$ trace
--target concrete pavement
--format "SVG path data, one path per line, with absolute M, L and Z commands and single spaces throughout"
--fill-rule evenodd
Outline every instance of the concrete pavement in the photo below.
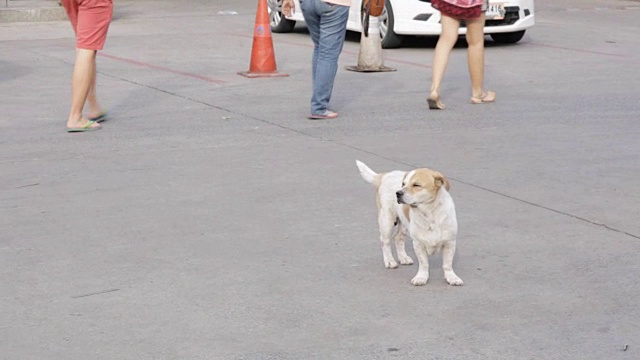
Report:
M 496 105 L 470 106 L 464 46 L 454 49 L 443 90 L 447 111 L 428 111 L 425 100 L 434 40 L 412 38 L 404 48 L 385 51 L 385 63 L 398 69 L 395 73 L 361 74 L 343 70 L 357 61 L 359 36 L 351 34 L 342 55 L 332 103 L 341 118 L 325 122 L 308 122 L 311 41 L 301 26 L 293 34 L 273 34 L 278 67 L 289 78 L 247 79 L 235 73 L 248 69 L 256 1 L 119 1 L 105 49 L 98 60 L 100 98 L 112 116 L 101 131 L 70 135 L 65 132 L 73 54 L 73 35 L 68 22 L 0 24 L 0 335 L 0 359 L 634 359 L 640 357 L 639 211 L 640 87 L 637 1 L 537 1 L 537 24 L 517 46 L 498 46 L 487 40 L 486 85 L 499 94 Z M 439 256 L 432 259 L 431 282 L 422 288 L 409 285 L 417 265 L 387 271 L 381 262 L 372 189 L 359 176 L 353 160 L 360 159 L 377 171 L 429 166 L 450 176 L 460 224 L 456 271 L 465 281 L 463 288 L 448 287 L 442 278 Z M 239 15 L 216 15 L 228 9 Z
M 27 22 L 50 21 L 55 21 L 66 20 L 67 16 L 64 10 L 60 5 L 59 1 L 49 0 L 6 0 L 0 3 L 0 23 L 13 22 Z

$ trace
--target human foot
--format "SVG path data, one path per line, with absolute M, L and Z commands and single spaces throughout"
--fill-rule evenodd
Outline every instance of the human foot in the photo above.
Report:
M 81 118 L 76 121 L 67 122 L 67 132 L 84 132 L 88 131 L 97 130 L 102 127 L 95 121 L 88 120 L 84 118 Z
M 489 92 L 484 92 L 479 96 L 472 96 L 470 100 L 471 104 L 477 104 L 490 103 L 495 102 L 496 98 L 496 93 L 492 91 L 487 91 Z
M 313 120 L 324 119 L 333 119 L 338 117 L 338 113 L 328 110 L 324 110 L 326 111 L 321 114 L 313 114 L 308 116 L 308 118 Z
M 440 94 L 436 91 L 432 91 L 427 99 L 429 109 L 445 110 L 444 109 L 446 108 L 445 104 L 441 101 Z

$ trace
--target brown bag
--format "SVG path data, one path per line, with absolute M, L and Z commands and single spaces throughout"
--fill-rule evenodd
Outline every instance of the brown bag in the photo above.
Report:
M 361 17 L 361 22 L 363 26 L 363 32 L 366 38 L 367 36 L 368 38 L 369 18 L 371 16 L 380 16 L 384 10 L 384 6 L 385 0 L 362 0 Z
M 384 6 L 385 0 L 363 0 L 363 9 L 367 10 L 370 16 L 380 16 L 384 10 Z

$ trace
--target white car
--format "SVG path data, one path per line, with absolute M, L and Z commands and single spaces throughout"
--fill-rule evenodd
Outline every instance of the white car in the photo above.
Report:
M 440 13 L 431 7 L 430 0 L 386 0 L 384 10 L 379 18 L 382 48 L 395 48 L 401 45 L 403 37 L 408 35 L 431 36 L 438 36 L 441 32 Z M 534 7 L 534 0 L 489 0 L 489 7 L 486 13 L 485 33 L 491 36 L 494 41 L 501 43 L 515 43 L 522 39 L 527 29 L 533 26 L 535 22 Z M 272 32 L 281 33 L 292 31 L 297 21 L 304 21 L 300 6 L 299 0 L 294 0 L 297 11 L 290 17 L 285 17 L 281 11 L 282 0 L 267 0 Z M 361 15 L 362 0 L 353 0 L 350 9 L 347 30 L 362 32 Z M 460 36 L 467 32 L 463 22 L 459 31 Z

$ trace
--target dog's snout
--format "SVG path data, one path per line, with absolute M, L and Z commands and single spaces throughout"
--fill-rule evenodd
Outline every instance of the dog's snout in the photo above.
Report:
M 396 192 L 396 196 L 398 197 L 401 197 L 403 194 L 403 192 L 404 191 L 400 190 Z

